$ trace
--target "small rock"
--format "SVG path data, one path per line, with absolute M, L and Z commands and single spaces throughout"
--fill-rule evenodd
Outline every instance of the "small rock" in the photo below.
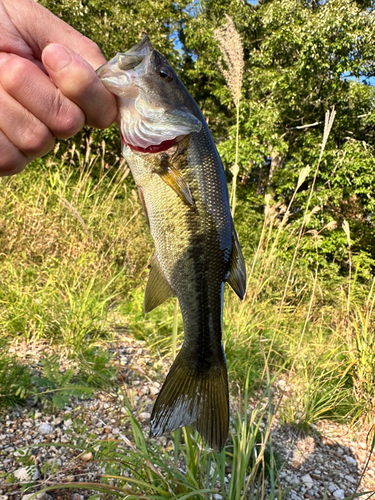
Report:
M 90 452 L 86 453 L 85 453 L 80 456 L 80 459 L 85 462 L 86 462 L 90 461 L 93 457 L 93 454 Z
M 219 494 L 213 494 L 213 499 L 216 500 L 221 500 L 224 498 Z
M 150 394 L 154 396 L 156 396 L 159 392 L 159 388 L 157 388 L 153 386 L 151 387 L 150 388 Z
M 139 415 L 139 419 L 142 421 L 144 421 L 150 419 L 151 415 L 149 412 L 141 412 Z
M 0 500 L 8 500 L 9 499 L 8 495 L 0 495 Z
M 341 499 L 345 498 L 345 494 L 344 490 L 340 489 L 337 489 L 337 490 L 333 492 L 333 496 L 336 498 Z
M 286 480 L 289 484 L 294 485 L 299 484 L 300 481 L 298 479 L 295 475 L 291 475 L 291 476 L 286 477 Z
M 37 410 L 34 415 L 34 419 L 36 420 L 42 417 L 42 413 L 38 412 Z
M 347 455 L 344 456 L 344 457 L 347 463 L 351 465 L 357 465 L 357 463 L 355 459 Z
M 52 433 L 54 429 L 53 425 L 52 425 L 48 423 L 41 423 L 43 424 L 39 427 L 38 432 L 41 434 L 48 434 Z
M 351 475 L 345 475 L 345 477 L 344 475 L 345 479 L 354 484 L 355 483 L 358 481 Z
M 286 382 L 282 379 L 281 379 L 277 382 L 277 386 L 283 393 L 286 389 Z
M 305 474 L 301 479 L 308 489 L 312 488 L 314 483 L 313 480 L 309 474 Z
M 338 488 L 334 483 L 330 483 L 328 486 L 328 488 L 327 488 L 330 493 L 332 493 L 338 489 Z
M 22 496 L 21 500 L 28 500 L 32 497 L 34 498 L 31 500 L 41 500 L 45 499 L 46 495 L 46 493 L 45 492 L 41 492 L 36 494 L 35 493 L 27 494 Z
M 73 493 L 71 496 L 71 500 L 84 500 L 84 496 L 79 494 L 80 493 Z

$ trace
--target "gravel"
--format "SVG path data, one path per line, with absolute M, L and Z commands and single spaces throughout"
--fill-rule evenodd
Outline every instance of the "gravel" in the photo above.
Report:
M 49 411 L 39 406 L 15 409 L 0 417 L 0 500 L 28 500 L 31 494 L 52 483 L 61 484 L 61 490 L 37 494 L 36 500 L 85 500 L 90 494 L 64 489 L 64 483 L 76 481 L 85 482 L 98 481 L 101 471 L 91 452 L 80 453 L 68 446 L 86 435 L 91 434 L 102 440 L 121 439 L 129 426 L 125 418 L 127 411 L 123 404 L 123 396 L 120 392 L 111 394 L 98 393 L 93 400 L 72 399 L 71 404 L 51 415 Z M 305 436 L 294 428 L 283 425 L 276 419 L 272 432 L 272 442 L 283 465 L 280 474 L 280 486 L 286 500 L 321 499 L 342 499 L 355 493 L 375 490 L 375 459 L 371 455 L 365 474 L 361 476 L 369 456 L 365 433 L 360 430 L 322 420 L 312 427 L 312 434 Z M 149 420 L 153 405 L 169 366 L 163 367 L 163 375 L 154 371 L 152 358 L 148 354 L 144 343 L 129 339 L 117 348 L 121 370 L 121 382 L 135 414 L 145 432 L 149 431 Z M 34 466 L 22 467 L 22 449 L 25 445 L 31 451 Z M 172 444 L 167 435 L 156 439 L 165 449 L 171 448 Z M 22 483 L 34 481 L 33 489 L 21 491 Z M 40 443 L 49 443 L 49 446 L 39 447 Z M 81 428 L 77 429 L 77 421 L 81 422 Z M 218 493 L 215 500 L 222 498 Z

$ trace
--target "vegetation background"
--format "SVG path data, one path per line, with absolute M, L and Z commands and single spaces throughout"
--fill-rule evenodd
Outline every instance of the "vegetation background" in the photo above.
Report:
M 134 45 L 146 31 L 155 47 L 167 57 L 203 111 L 221 155 L 236 205 L 235 222 L 248 268 L 248 291 L 241 305 L 230 291 L 225 293 L 224 338 L 231 382 L 256 392 L 269 375 L 283 378 L 293 385 L 293 394 L 279 407 L 282 420 L 306 430 L 321 417 L 372 424 L 375 413 L 374 386 L 375 378 L 374 301 L 375 233 L 374 222 L 374 159 L 375 134 L 374 87 L 375 4 L 370 0 L 266 0 L 255 2 L 243 0 L 158 1 L 144 0 L 43 0 L 39 2 L 97 43 L 107 58 Z M 23 401 L 30 395 L 39 398 L 47 386 L 52 392 L 63 384 L 66 391 L 52 402 L 61 406 L 69 394 L 86 394 L 96 386 L 104 387 L 114 381 L 104 346 L 123 328 L 146 341 L 152 350 L 166 356 L 172 353 L 171 337 L 174 330 L 174 348 L 182 339 L 181 321 L 173 331 L 174 309 L 173 300 L 144 318 L 142 304 L 152 246 L 130 173 L 122 159 L 116 126 L 104 131 L 85 129 L 72 140 L 58 143 L 53 154 L 32 163 L 21 176 L 0 179 L 0 344 L 0 407 Z M 32 341 L 49 343 L 76 363 L 78 374 L 58 379 L 58 358 L 45 362 L 44 376 L 34 378 L 28 368 L 7 354 L 6 344 Z M 228 22 L 229 15 L 242 42 L 244 66 L 237 102 L 220 68 L 234 74 L 239 67 L 226 65 L 216 30 Z M 227 41 L 227 52 L 236 50 L 234 39 Z

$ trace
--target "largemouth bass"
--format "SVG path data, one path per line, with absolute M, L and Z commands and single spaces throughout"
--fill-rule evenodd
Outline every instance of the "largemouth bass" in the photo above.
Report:
M 220 452 L 228 436 L 229 418 L 229 402 L 227 368 L 222 342 L 222 315 L 224 283 L 228 282 L 239 297 L 243 298 L 246 284 L 245 265 L 230 211 L 228 195 L 223 166 L 205 121 L 197 105 L 177 76 L 165 57 L 154 50 L 147 36 L 143 40 L 125 53 L 120 53 L 96 71 L 106 88 L 118 97 L 123 154 L 132 172 L 155 247 L 144 300 L 145 313 L 149 312 L 172 296 L 177 296 L 181 310 L 184 328 L 184 343 L 168 374 L 153 408 L 150 425 L 152 434 L 158 436 L 186 425 L 193 425 L 212 448 Z

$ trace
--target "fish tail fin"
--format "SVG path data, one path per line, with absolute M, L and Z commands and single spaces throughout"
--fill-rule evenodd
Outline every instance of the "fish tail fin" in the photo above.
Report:
M 219 364 L 200 370 L 193 366 L 184 354 L 183 347 L 170 370 L 155 403 L 151 417 L 151 435 L 160 436 L 166 432 L 174 430 L 182 426 L 193 425 L 208 444 L 217 451 L 221 451 L 227 438 L 229 425 L 229 400 L 227 370 L 224 354 Z

